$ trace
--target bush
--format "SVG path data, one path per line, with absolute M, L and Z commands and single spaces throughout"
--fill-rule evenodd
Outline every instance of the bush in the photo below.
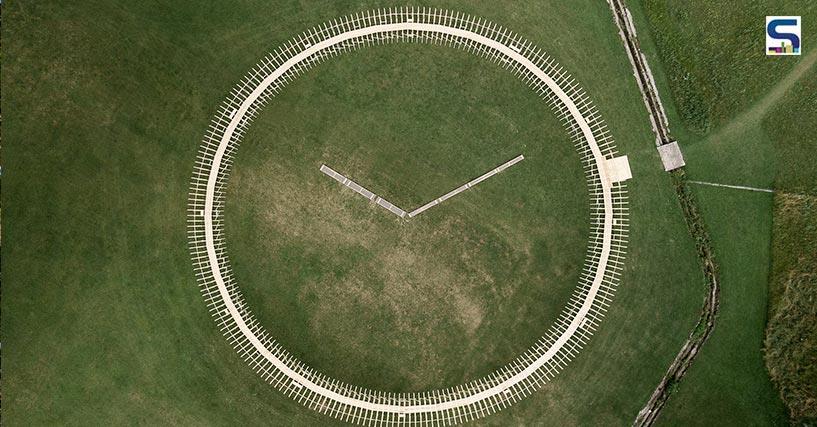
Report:
M 766 365 L 771 378 L 781 393 L 781 397 L 788 407 L 792 418 L 798 422 L 812 424 L 817 422 L 817 327 L 817 237 L 817 196 L 796 195 L 781 193 L 776 196 L 773 244 L 773 271 L 771 280 L 770 319 L 766 329 L 765 352 Z

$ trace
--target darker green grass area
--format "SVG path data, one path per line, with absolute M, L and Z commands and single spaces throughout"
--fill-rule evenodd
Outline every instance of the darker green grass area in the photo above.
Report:
M 248 368 L 218 331 L 197 288 L 188 254 L 185 213 L 188 183 L 199 142 L 219 103 L 238 79 L 268 51 L 303 29 L 340 15 L 384 4 L 288 1 L 220 3 L 109 2 L 98 0 L 63 4 L 12 2 L 4 5 L 3 118 L 3 415 L 5 423 L 34 425 L 141 424 L 215 425 L 254 424 L 317 425 L 331 422 L 280 395 Z M 594 1 L 515 3 L 445 1 L 434 6 L 455 8 L 505 24 L 550 51 L 589 93 L 607 122 L 621 152 L 629 156 L 635 178 L 629 183 L 631 231 L 623 281 L 602 325 L 587 346 L 557 379 L 521 403 L 485 420 L 484 424 L 629 424 L 665 370 L 694 320 L 702 293 L 701 277 L 670 181 L 660 168 L 645 112 L 607 5 Z M 330 263 L 294 244 L 269 255 L 283 258 L 294 280 L 319 274 L 347 274 L 349 265 L 368 261 L 365 250 L 344 250 Z M 416 179 L 410 188 L 394 193 L 408 204 L 438 190 L 420 184 L 455 181 L 473 172 L 467 167 L 438 174 L 435 180 Z M 404 117 L 431 126 L 460 123 L 441 112 L 414 111 Z M 469 196 L 499 192 L 514 178 L 512 169 Z M 551 298 L 532 291 L 519 301 L 493 302 L 536 312 L 536 305 L 524 299 Z M 469 206 L 464 198 L 424 218 L 430 222 Z M 485 370 L 489 365 L 467 361 L 449 379 Z M 552 256 L 562 243 L 551 237 L 533 252 Z M 514 332 L 527 337 L 541 335 L 541 318 Z M 499 257 L 505 249 L 498 244 L 484 248 L 484 257 Z M 504 133 L 508 124 L 498 117 L 488 129 Z M 472 236 L 483 232 L 477 223 L 460 228 Z M 259 293 L 256 303 L 260 314 L 270 295 Z M 350 157 L 348 168 L 361 172 L 385 170 L 356 166 Z M 508 216 L 523 223 L 530 211 L 521 210 Z M 490 350 L 497 360 L 508 358 L 510 350 Z M 319 184 L 342 200 L 342 193 L 324 181 Z M 564 237 L 572 240 L 587 230 L 584 225 Z M 354 211 L 359 201 L 351 197 L 343 207 Z M 282 301 L 307 307 L 314 299 Z M 352 323 L 360 313 L 350 313 L 340 321 Z M 412 386 L 391 376 L 393 387 Z M 327 87 L 345 88 L 344 82 L 327 81 Z M 474 338 L 488 341 L 494 330 Z M 454 328 L 450 340 L 463 340 Z M 375 210 L 359 215 L 382 216 Z M 506 195 L 522 198 L 528 191 Z
M 817 197 L 810 195 L 780 193 L 775 196 L 775 213 L 772 252 L 774 261 L 772 265 L 769 319 L 766 331 L 765 352 L 766 365 L 773 381 L 780 391 L 781 396 L 788 406 L 791 417 L 804 425 L 817 420 L 817 363 L 817 334 L 814 326 L 817 321 L 817 273 Z
M 725 124 L 737 112 L 748 108 L 781 77 L 791 70 L 795 63 L 794 59 L 765 57 L 765 15 L 803 15 L 803 46 L 814 44 L 817 25 L 808 12 L 815 12 L 814 5 L 807 1 L 799 0 L 776 1 L 772 9 L 768 3 L 737 0 L 714 2 L 699 0 L 681 3 L 664 0 L 642 0 L 641 4 L 664 67 L 670 90 L 685 128 L 696 134 L 704 134 Z

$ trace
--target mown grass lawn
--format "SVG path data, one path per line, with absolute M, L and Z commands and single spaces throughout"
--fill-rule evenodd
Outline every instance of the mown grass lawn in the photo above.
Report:
M 715 330 L 687 375 L 678 385 L 661 417 L 661 422 L 670 425 L 703 425 L 716 418 L 729 425 L 787 425 L 784 408 L 768 377 L 762 357 L 763 338 L 766 319 L 767 281 L 769 270 L 769 234 L 772 218 L 772 195 L 766 193 L 727 191 L 717 188 L 701 187 L 696 191 L 716 252 L 722 286 L 720 310 Z
M 496 65 L 450 47 L 400 44 L 376 47 L 326 63 L 297 81 L 272 103 L 257 121 L 238 154 L 226 211 L 230 255 L 237 269 L 237 277 L 263 323 L 275 332 L 282 344 L 312 366 L 350 383 L 377 389 L 416 391 L 456 385 L 486 375 L 524 351 L 554 322 L 578 282 L 587 244 L 589 211 L 582 165 L 562 126 L 536 94 Z M 403 220 L 340 185 L 317 170 L 325 163 L 406 210 L 414 209 L 521 153 L 526 160 L 411 220 Z
M 324 424 L 329 421 L 293 403 L 265 384 L 240 360 L 217 330 L 196 287 L 187 251 L 185 223 L 187 187 L 197 147 L 212 114 L 235 81 L 270 49 L 305 28 L 343 14 L 381 5 L 369 1 L 347 6 L 331 2 L 250 1 L 226 4 L 88 1 L 63 5 L 14 2 L 5 5 L 3 81 L 4 132 L 3 323 L 4 421 L 10 424 Z M 450 1 L 435 5 L 465 10 L 510 26 L 545 48 L 589 91 L 608 123 L 621 151 L 629 155 L 635 177 L 630 183 L 631 233 L 626 270 L 616 300 L 592 342 L 554 382 L 513 408 L 483 421 L 487 424 L 629 423 L 663 373 L 697 314 L 703 283 L 669 178 L 660 169 L 646 115 L 606 4 L 592 1 L 501 4 Z M 399 127 L 418 122 L 414 138 L 448 136 L 467 145 L 435 145 L 441 157 L 491 147 L 518 122 L 520 135 L 503 148 L 514 156 L 523 138 L 565 141 L 552 122 L 513 81 L 488 67 L 483 75 L 485 91 L 509 90 L 486 99 L 472 88 L 461 88 L 483 102 L 461 117 L 418 111 L 385 128 L 352 126 L 347 133 L 327 131 L 312 143 L 351 144 L 355 135 L 394 139 L 366 155 L 305 157 L 310 162 L 334 159 L 408 205 L 471 172 L 471 165 L 416 179 L 414 187 L 389 186 L 388 177 L 411 177 L 385 173 L 385 167 L 355 167 L 355 162 L 373 158 L 386 163 L 407 133 Z M 582 213 L 584 194 L 566 198 L 583 185 L 573 173 L 577 163 L 562 146 L 548 152 L 541 140 L 538 154 L 475 191 L 417 221 L 428 230 L 462 210 L 476 211 L 502 196 L 528 203 L 532 185 L 514 185 L 513 178 L 564 180 L 563 193 L 541 194 L 523 209 L 502 211 L 506 220 L 542 234 L 504 240 L 508 246 L 541 236 L 545 249 L 532 255 L 546 259 L 550 275 L 564 246 L 566 278 L 573 273 L 586 226 L 569 213 Z M 461 338 L 456 323 L 444 334 L 429 340 L 429 350 L 443 353 L 439 377 L 424 375 L 418 383 L 385 374 L 381 378 L 324 354 L 312 353 L 314 362 L 369 383 L 396 389 L 446 383 L 483 372 L 540 334 L 561 295 L 520 288 L 518 299 L 487 302 L 490 309 L 519 310 L 525 319 L 487 311 L 496 328 L 476 329 L 474 340 Z M 276 136 L 275 108 L 296 107 L 311 120 L 331 111 L 332 104 L 309 107 L 307 99 L 330 100 L 319 89 L 301 101 L 295 84 L 281 99 L 292 104 L 270 105 L 269 120 L 261 120 L 236 176 L 243 181 L 271 179 L 262 162 L 279 168 L 274 156 L 252 158 L 252 148 L 288 135 L 295 137 L 324 123 L 307 120 Z M 362 53 L 316 70 L 299 86 L 347 91 L 377 83 L 336 81 L 360 66 L 354 59 L 374 58 L 370 65 L 410 60 L 414 50 Z M 274 323 L 277 309 L 298 317 L 310 307 L 295 300 L 274 300 L 276 293 L 259 287 L 253 304 Z M 441 75 L 424 78 L 430 85 L 453 80 L 445 61 L 470 67 L 471 59 L 439 52 L 430 54 L 438 63 L 413 62 L 414 71 L 440 70 Z M 284 182 L 300 185 L 307 178 L 353 213 L 357 206 L 310 168 Z M 470 139 L 449 131 L 490 108 L 508 117 L 479 124 L 484 131 Z M 358 104 L 358 110 L 336 112 L 352 120 L 368 112 L 384 121 L 391 110 Z M 475 342 L 489 343 L 495 337 L 508 345 L 474 362 Z M 476 169 L 507 160 L 501 151 L 474 160 Z M 291 341 L 303 351 L 326 351 L 322 341 Z M 259 273 L 235 245 L 237 266 L 245 265 L 244 275 Z M 518 256 L 500 247 L 485 249 L 484 258 Z M 495 218 L 482 218 L 468 236 L 480 236 Z M 460 366 L 450 366 L 457 343 L 467 351 Z M 376 219 L 380 231 L 396 233 L 392 219 Z M 297 249 L 286 268 L 307 268 Z M 263 195 L 241 198 L 241 181 L 236 181 L 237 200 L 264 202 Z M 537 209 L 557 209 L 539 222 L 529 215 Z M 357 262 L 355 251 L 342 251 L 347 257 L 330 268 Z M 440 241 L 440 259 L 451 257 L 451 242 Z M 270 261 L 283 254 L 271 249 L 256 256 Z M 441 318 L 449 316 L 434 299 L 431 311 Z M 351 325 L 358 313 L 343 313 L 338 321 Z M 295 322 L 291 337 L 313 330 Z M 553 164 L 554 170 L 537 175 L 531 167 Z M 254 230 L 244 224 L 235 224 L 236 237 Z M 510 329 L 524 338 L 517 340 L 497 335 Z M 421 151 L 405 157 L 419 168 Z M 375 354 L 381 350 L 362 341 L 360 348 Z M 397 109 L 394 98 L 382 98 L 388 108 Z M 477 287 L 465 295 L 484 300 Z M 550 224 L 556 214 L 566 214 L 562 222 Z M 310 147 L 285 139 L 296 150 Z M 403 69 L 390 71 L 398 84 Z M 263 223 L 252 237 L 263 239 Z M 380 212 L 356 212 L 370 219 Z M 383 134 L 360 135 L 367 128 Z

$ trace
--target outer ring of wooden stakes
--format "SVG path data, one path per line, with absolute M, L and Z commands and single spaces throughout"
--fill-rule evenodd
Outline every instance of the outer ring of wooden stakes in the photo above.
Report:
M 266 381 L 309 408 L 345 421 L 368 425 L 451 425 L 483 417 L 518 402 L 553 378 L 581 350 L 603 317 L 619 282 L 625 254 L 628 227 L 626 187 L 623 182 L 611 182 L 601 164 L 617 155 L 613 139 L 595 107 L 576 82 L 536 46 L 496 24 L 460 13 L 428 8 L 393 8 L 355 14 L 328 22 L 290 40 L 263 60 L 243 78 L 220 107 L 202 143 L 191 180 L 188 213 L 189 246 L 198 283 L 214 319 L 235 350 Z M 392 393 L 369 390 L 339 382 L 301 363 L 277 343 L 252 315 L 237 285 L 227 259 L 222 218 L 226 184 L 240 140 L 261 107 L 301 73 L 331 57 L 372 44 L 384 44 L 399 41 L 440 44 L 461 48 L 494 62 L 523 80 L 549 104 L 569 132 L 584 165 L 591 205 L 591 229 L 583 273 L 571 299 L 555 323 L 526 352 L 488 376 L 450 388 L 417 393 Z M 260 93 L 253 91 L 289 62 L 287 70 L 274 78 Z M 352 34 L 341 43 L 314 49 L 331 39 Z M 380 34 L 371 28 L 392 28 Z M 535 67 L 546 79 L 530 70 Z M 426 28 L 444 29 L 434 33 Z

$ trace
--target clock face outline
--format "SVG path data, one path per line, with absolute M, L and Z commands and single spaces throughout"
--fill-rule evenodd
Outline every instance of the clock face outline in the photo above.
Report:
M 511 405 L 552 379 L 584 346 L 606 310 L 617 285 L 623 265 L 628 227 L 625 179 L 630 178 L 626 156 L 617 157 L 613 140 L 595 108 L 579 86 L 548 56 L 520 36 L 487 21 L 456 12 L 422 8 L 399 8 L 364 12 L 337 19 L 296 36 L 254 67 L 231 92 L 214 118 L 201 145 L 191 181 L 188 209 L 188 239 L 197 280 L 213 317 L 234 348 L 263 379 L 307 407 L 349 422 L 388 424 L 451 424 L 482 417 Z M 490 375 L 459 386 L 419 393 L 390 393 L 363 389 L 337 381 L 304 365 L 283 349 L 246 308 L 245 302 L 233 275 L 226 255 L 223 217 L 226 185 L 236 149 L 257 112 L 289 82 L 318 63 L 343 53 L 369 45 L 404 41 L 441 44 L 468 50 L 493 61 L 522 79 L 550 105 L 568 130 L 585 168 L 590 199 L 591 227 L 583 274 L 568 304 L 547 332 L 523 354 Z

